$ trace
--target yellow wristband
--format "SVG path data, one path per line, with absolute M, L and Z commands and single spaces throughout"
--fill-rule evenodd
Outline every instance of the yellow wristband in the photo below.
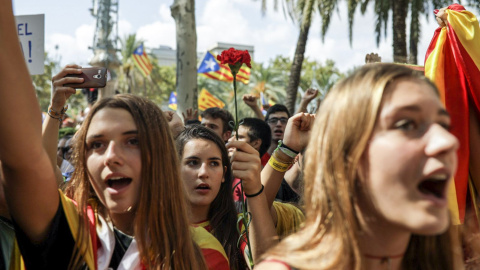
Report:
M 268 163 L 273 169 L 279 172 L 286 172 L 288 169 L 290 165 L 289 163 L 284 163 L 279 161 L 272 155 L 269 160 Z

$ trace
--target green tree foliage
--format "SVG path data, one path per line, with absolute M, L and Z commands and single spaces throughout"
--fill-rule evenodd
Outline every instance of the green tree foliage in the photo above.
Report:
M 302 63 L 302 70 L 299 87 L 305 90 L 311 87 L 313 87 L 312 82 L 315 80 L 318 84 L 319 90 L 327 92 L 337 81 L 345 76 L 335 65 L 334 61 L 328 59 L 323 63 L 313 60 L 309 60 L 308 58 Z M 281 56 L 278 56 L 270 62 L 271 69 L 277 70 L 281 70 L 283 75 L 284 81 L 284 85 L 286 85 L 288 80 L 288 70 L 290 70 L 291 62 L 289 58 Z
M 158 65 L 158 60 L 152 55 L 148 55 L 153 67 L 151 74 L 146 78 L 143 76 L 135 65 L 132 56 L 134 51 L 142 42 L 141 40 L 137 40 L 135 34 L 130 34 L 120 41 L 122 45 L 121 55 L 122 57 L 122 66 L 121 64 L 117 84 L 117 90 L 122 93 L 130 93 L 146 97 L 160 105 L 166 106 L 168 103 L 168 98 L 171 92 L 175 90 L 175 66 L 166 67 Z
M 246 117 L 254 117 L 254 113 L 242 100 L 243 94 L 252 94 L 258 97 L 263 91 L 266 101 L 271 100 L 276 103 L 285 104 L 286 96 L 286 89 L 288 82 L 289 71 L 293 62 L 288 57 L 278 56 L 266 64 L 252 63 L 252 67 L 250 81 L 248 85 L 237 82 L 237 101 L 239 116 L 240 119 Z M 343 78 L 344 74 L 339 71 L 335 66 L 334 61 L 328 60 L 324 63 L 306 59 L 303 64 L 302 69 L 302 74 L 300 82 L 300 87 L 305 90 L 312 86 L 312 81 L 315 79 L 319 87 L 326 92 L 330 89 L 337 80 Z M 225 103 L 225 108 L 233 113 L 234 111 L 233 87 L 231 82 L 224 82 L 211 79 L 202 76 L 198 76 L 198 88 L 200 92 L 204 88 Z
M 288 84 L 286 89 L 287 95 L 285 104 L 290 111 L 294 111 L 298 88 L 300 84 L 304 59 L 304 55 L 308 38 L 309 31 L 315 11 L 317 11 L 321 17 L 322 25 L 321 35 L 323 39 L 329 26 L 332 14 L 338 9 L 339 0 L 299 0 L 295 1 L 291 0 L 282 0 L 284 13 L 289 15 L 291 19 L 298 23 L 300 32 L 298 38 L 295 52 L 290 71 Z M 347 0 L 348 6 L 348 16 L 350 28 L 349 36 L 351 43 L 352 34 L 353 17 L 360 0 Z M 265 12 L 266 8 L 266 0 L 262 0 L 262 11 Z M 278 5 L 278 0 L 274 0 L 275 10 Z
M 433 15 L 433 10 L 447 6 L 453 2 L 442 0 L 402 0 L 398 1 L 382 0 L 363 0 L 361 4 L 361 11 L 363 15 L 366 12 L 368 4 L 372 2 L 376 19 L 375 31 L 376 35 L 377 47 L 381 39 L 382 33 L 386 36 L 388 23 L 391 13 L 392 23 L 393 49 L 393 54 L 394 62 L 408 62 L 413 64 L 417 64 L 417 58 L 418 52 L 417 48 L 421 32 L 420 18 L 424 15 L 428 19 L 430 15 Z M 410 17 L 409 34 L 409 52 L 407 52 L 407 25 L 406 23 L 407 17 Z

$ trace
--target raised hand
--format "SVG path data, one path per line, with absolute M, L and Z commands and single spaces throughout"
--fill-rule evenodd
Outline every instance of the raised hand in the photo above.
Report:
M 262 169 L 261 162 L 258 151 L 246 142 L 232 140 L 227 143 L 226 147 L 231 153 L 231 158 L 232 172 L 234 177 L 242 179 L 243 183 L 244 193 L 247 194 L 254 194 L 258 192 L 262 188 L 262 184 L 260 178 L 260 174 Z
M 198 110 L 193 110 L 193 108 L 189 108 L 186 110 L 186 114 L 182 112 L 182 115 L 184 119 L 184 123 L 187 124 L 187 121 L 194 120 L 198 120 Z
M 318 94 L 319 90 L 311 88 L 308 88 L 302 98 L 302 100 L 306 101 L 307 103 L 307 104 L 313 100 Z
M 435 16 L 436 20 L 440 27 L 445 27 L 447 24 L 447 20 L 448 14 L 444 11 L 448 8 L 446 7 L 439 9 L 434 11 Z
M 173 111 L 164 111 L 163 113 L 167 120 L 171 131 L 174 138 L 176 138 L 185 128 L 184 124 L 178 115 L 178 114 Z
M 373 53 L 373 52 L 371 53 L 366 55 L 365 60 L 365 62 L 366 64 L 373 63 L 381 62 L 381 58 L 377 53 Z
M 250 107 L 253 107 L 258 106 L 257 99 L 259 99 L 255 96 L 251 94 L 244 94 L 242 100 L 243 98 L 244 103 Z
M 85 80 L 83 78 L 71 77 L 66 77 L 66 75 L 71 74 L 81 74 L 82 72 L 81 67 L 77 65 L 68 65 L 64 68 L 57 74 L 52 78 L 52 86 L 51 103 L 51 107 L 54 111 L 59 112 L 64 108 L 66 102 L 71 95 L 76 93 L 76 89 L 69 87 L 65 87 L 64 84 L 75 83 L 81 83 Z
M 286 127 L 284 136 L 283 143 L 294 150 L 298 152 L 302 150 L 307 146 L 308 142 L 315 118 L 315 114 L 302 113 L 298 113 L 289 119 Z

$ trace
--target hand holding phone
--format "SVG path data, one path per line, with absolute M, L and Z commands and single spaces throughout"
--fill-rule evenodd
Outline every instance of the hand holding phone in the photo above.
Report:
M 106 86 L 106 81 L 107 69 L 103 67 L 91 67 L 87 68 L 82 68 L 82 74 L 69 74 L 65 77 L 76 77 L 84 79 L 83 83 L 75 83 L 65 84 L 64 86 L 68 87 L 77 88 L 102 88 Z

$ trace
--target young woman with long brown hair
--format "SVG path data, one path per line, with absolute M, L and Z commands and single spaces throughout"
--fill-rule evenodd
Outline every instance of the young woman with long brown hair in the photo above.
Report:
M 446 194 L 447 188 L 456 169 L 458 141 L 449 131 L 450 119 L 439 98 L 438 92 L 432 83 L 409 68 L 393 64 L 370 64 L 361 68 L 335 86 L 326 97 L 318 113 L 306 152 L 304 172 L 306 221 L 302 230 L 282 241 L 279 245 L 268 252 L 263 263 L 257 266 L 257 270 L 274 269 L 383 269 L 387 270 L 412 269 L 462 269 L 462 252 L 458 243 L 458 238 L 451 230 Z
M 250 252 L 255 262 L 275 241 L 275 230 L 260 179 L 260 173 L 261 167 L 260 158 L 257 151 L 247 143 L 242 141 L 231 141 L 226 146 L 235 149 L 232 157 L 229 159 L 227 149 L 222 139 L 211 129 L 198 125 L 190 125 L 176 139 L 177 149 L 181 162 L 181 171 L 190 207 L 190 221 L 196 226 L 205 228 L 215 236 L 223 246 L 230 262 L 230 269 L 245 270 L 249 264 L 244 252 Z M 233 200 L 232 185 L 233 177 L 237 177 L 243 180 L 244 191 L 247 196 L 249 212 L 251 213 L 251 223 L 249 232 L 251 251 L 246 250 L 246 241 L 243 237 L 238 247 L 240 235 L 238 231 L 241 227 L 237 222 L 238 216 Z
M 0 54 L 0 110 L 3 116 L 0 122 L 0 153 L 5 179 L 4 185 L 10 213 L 15 225 L 17 241 L 27 269 L 108 269 L 207 269 L 199 248 L 195 245 L 193 238 L 209 237 L 207 232 L 191 228 L 187 219 L 185 199 L 173 140 L 163 113 L 155 104 L 145 99 L 129 95 L 120 95 L 99 101 L 92 109 L 76 138 L 74 156 L 75 172 L 66 193 L 68 197 L 58 190 L 52 162 L 42 144 L 40 111 L 26 66 L 19 47 L 10 0 L 1 0 L 0 23 L 0 49 L 7 53 Z M 57 122 L 61 115 L 61 108 L 52 108 L 48 117 Z M 82 82 L 74 78 L 64 78 L 54 82 L 59 85 Z M 75 90 L 70 88 L 64 92 L 70 93 Z

